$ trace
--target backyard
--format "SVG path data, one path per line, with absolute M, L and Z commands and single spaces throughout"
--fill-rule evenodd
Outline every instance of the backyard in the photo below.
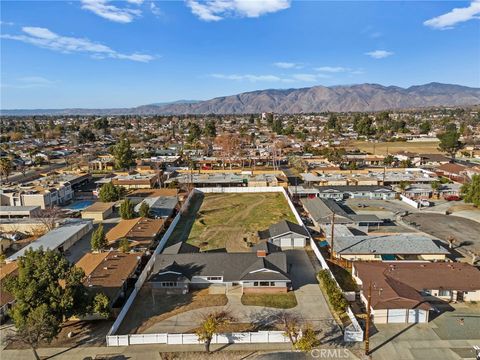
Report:
M 243 193 L 217 194 L 195 194 L 187 211 L 182 217 L 171 237 L 168 244 L 172 244 L 183 241 L 198 247 L 203 251 L 207 251 L 219 249 L 225 249 L 229 252 L 242 252 L 249 251 L 249 243 L 253 244 L 258 240 L 257 231 L 266 229 L 271 225 L 285 219 L 296 223 L 295 217 L 282 193 Z

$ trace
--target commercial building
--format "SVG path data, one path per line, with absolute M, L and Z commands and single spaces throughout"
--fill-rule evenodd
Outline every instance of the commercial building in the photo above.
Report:
M 24 255 L 27 250 L 31 249 L 36 250 L 41 247 L 45 250 L 49 249 L 52 250 L 57 250 L 60 252 L 64 252 L 89 232 L 93 226 L 91 221 L 82 220 L 80 221 L 71 219 L 71 220 L 64 222 L 63 224 L 47 233 L 6 259 L 7 262 L 11 262 L 16 260 L 20 257 Z

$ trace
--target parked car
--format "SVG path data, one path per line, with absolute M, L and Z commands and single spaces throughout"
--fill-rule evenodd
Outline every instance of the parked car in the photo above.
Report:
M 444 199 L 448 201 L 457 201 L 461 200 L 461 197 L 457 195 L 448 195 L 444 196 Z
M 430 201 L 422 199 L 422 200 L 419 201 L 419 204 L 424 207 L 430 207 L 432 205 Z

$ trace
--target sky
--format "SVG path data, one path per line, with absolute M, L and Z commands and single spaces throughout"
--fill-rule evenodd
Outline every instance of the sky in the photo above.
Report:
M 49 1 L 0 1 L 0 92 L 1 109 L 72 108 L 96 108 L 129 107 L 182 99 L 201 100 L 261 89 L 343 85 L 363 83 L 374 83 L 405 87 L 432 82 L 438 82 L 480 87 L 480 1 L 370 1 L 202 0 L 170 1 L 136 0 L 120 1 L 96 0 Z

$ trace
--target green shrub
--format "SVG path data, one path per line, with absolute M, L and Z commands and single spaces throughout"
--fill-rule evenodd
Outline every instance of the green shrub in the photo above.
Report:
M 342 292 L 337 285 L 328 270 L 324 269 L 319 272 L 318 276 L 327 294 L 329 301 L 333 308 L 337 313 L 341 313 L 345 311 L 348 305 L 348 303 L 344 296 Z

